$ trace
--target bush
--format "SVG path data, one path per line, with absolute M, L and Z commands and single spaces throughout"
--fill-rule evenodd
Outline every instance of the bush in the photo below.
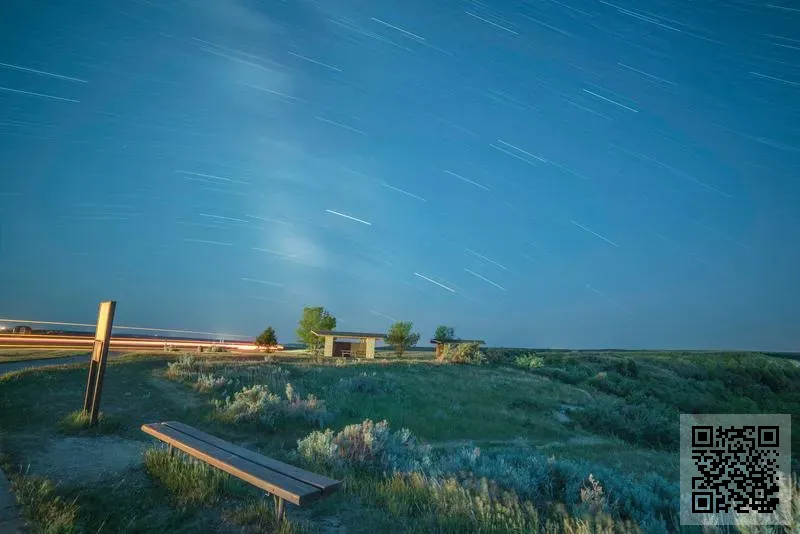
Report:
M 534 353 L 528 353 L 523 355 L 518 356 L 515 360 L 515 364 L 519 367 L 526 369 L 531 369 L 540 368 L 545 365 L 545 361 L 543 357 L 538 356 Z
M 296 419 L 305 420 L 313 423 L 322 428 L 333 416 L 326 411 L 325 402 L 316 398 L 314 394 L 308 394 L 305 400 L 296 394 L 291 383 L 286 383 L 286 400 L 276 414 L 279 419 L 282 416 Z
M 679 444 L 679 413 L 665 404 L 642 393 L 636 393 L 623 401 L 605 398 L 598 398 L 584 410 L 574 412 L 573 417 L 586 427 L 602 434 L 611 435 L 640 446 L 670 450 Z
M 639 381 L 625 377 L 614 371 L 607 372 L 602 370 L 585 382 L 590 385 L 601 391 L 624 398 L 642 389 L 643 384 Z
M 631 378 L 635 378 L 639 376 L 639 371 L 638 367 L 636 363 L 633 359 L 628 359 L 621 361 L 617 362 L 616 366 L 616 370 L 620 375 Z
M 218 369 L 219 375 L 229 378 L 229 385 L 250 385 L 259 384 L 266 385 L 272 392 L 280 392 L 284 390 L 291 376 L 290 371 L 282 367 L 278 366 L 261 364 L 253 365 L 227 365 Z
M 181 380 L 193 379 L 200 374 L 204 366 L 203 362 L 192 355 L 185 355 L 180 357 L 177 361 L 167 363 L 167 371 L 165 372 L 165 376 L 170 379 Z
M 657 532 L 663 530 L 675 519 L 679 504 L 679 488 L 659 475 L 651 474 L 641 478 L 635 478 L 601 466 L 583 462 L 553 459 L 533 450 L 526 450 L 484 455 L 476 447 L 466 447 L 448 456 L 439 459 L 435 464 L 438 470 L 435 475 L 444 476 L 450 473 L 462 473 L 466 480 L 485 478 L 496 482 L 507 489 L 515 491 L 520 497 L 536 503 L 563 503 L 569 512 L 578 515 L 591 511 L 593 505 L 597 511 L 605 498 L 610 515 L 617 519 L 634 521 L 641 525 L 651 525 L 647 532 Z
M 223 421 L 238 423 L 242 422 L 259 423 L 269 428 L 273 428 L 283 420 L 288 418 L 304 420 L 323 426 L 330 416 L 326 410 L 324 402 L 309 394 L 305 400 L 295 393 L 291 383 L 286 383 L 286 399 L 271 392 L 266 385 L 259 384 L 243 388 L 231 397 L 227 397 L 223 400 L 215 400 L 215 417 Z
M 409 430 L 403 429 L 392 433 L 386 420 L 376 423 L 368 419 L 361 423 L 347 426 L 340 432 L 334 433 L 331 429 L 313 432 L 303 439 L 298 441 L 298 454 L 309 462 L 339 469 L 354 468 L 379 471 L 398 472 L 409 472 L 428 467 L 430 462 L 430 448 L 419 443 Z
M 396 390 L 396 385 L 393 381 L 387 380 L 385 376 L 378 376 L 376 372 L 370 374 L 363 372 L 358 375 L 345 378 L 341 378 L 337 384 L 337 389 L 343 392 L 376 395 L 392 393 Z
M 442 353 L 442 360 L 452 363 L 479 365 L 489 362 L 486 357 L 481 351 L 479 343 L 459 343 L 457 344 L 450 344 L 446 345 Z
M 193 388 L 201 393 L 206 393 L 218 390 L 223 388 L 231 381 L 227 378 L 222 376 L 215 376 L 212 374 L 200 374 L 197 378 Z
M 268 405 L 280 404 L 281 398 L 271 392 L 267 386 L 258 384 L 251 387 L 245 387 L 233 394 L 233 398 L 227 396 L 223 401 L 218 400 L 214 401 L 216 409 L 215 416 L 224 421 L 237 423 L 245 421 L 252 422 L 264 420 Z
M 306 461 L 340 469 L 359 468 L 395 475 L 387 484 L 399 484 L 411 493 L 386 505 L 396 508 L 401 515 L 423 510 L 431 502 L 404 503 L 403 498 L 432 497 L 430 491 L 447 484 L 454 491 L 474 496 L 479 493 L 489 500 L 478 500 L 470 504 L 472 515 L 480 515 L 492 499 L 509 491 L 498 502 L 514 508 L 514 502 L 531 501 L 542 511 L 550 503 L 563 503 L 566 511 L 580 517 L 603 517 L 607 520 L 634 521 L 648 532 L 666 532 L 667 526 L 675 524 L 679 501 L 679 488 L 658 475 L 652 474 L 637 479 L 602 466 L 567 460 L 556 460 L 531 449 L 485 455 L 477 447 L 465 447 L 452 453 L 433 457 L 429 448 L 420 445 L 407 430 L 391 434 L 385 421 L 375 424 L 367 420 L 336 433 L 329 429 L 323 432 L 314 432 L 298 443 L 298 453 Z M 499 531 L 526 531 L 527 527 L 515 530 L 507 524 Z

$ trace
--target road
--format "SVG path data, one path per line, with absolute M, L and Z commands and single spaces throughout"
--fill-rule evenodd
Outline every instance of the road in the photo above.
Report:
M 10 372 L 28 368 L 33 368 L 46 366 L 79 363 L 88 363 L 92 353 L 86 353 L 79 355 L 75 355 L 62 358 L 47 358 L 39 360 L 27 360 L 5 363 L 0 363 L 0 375 Z M 116 354 L 110 354 L 108 359 L 115 359 L 121 355 Z
M 0 374 L 22 369 L 64 364 L 89 362 L 95 338 L 90 335 L 84 336 L 5 334 L 0 334 L 0 350 L 8 351 L 21 350 L 25 351 L 38 350 L 79 350 L 82 354 L 65 357 L 0 363 Z M 241 342 L 222 342 L 181 339 L 160 340 L 151 338 L 112 337 L 109 346 L 109 359 L 115 359 L 123 353 L 136 352 L 160 352 L 166 350 L 188 351 L 209 350 L 213 348 L 221 348 L 228 352 L 241 354 L 256 353 L 258 348 L 253 343 Z M 275 349 L 282 350 L 283 346 L 277 345 Z
M 214 347 L 218 347 L 230 351 L 256 351 L 258 347 L 251 342 L 224 341 L 220 342 L 209 340 L 183 339 L 165 339 L 117 337 L 112 336 L 109 346 L 109 350 L 122 351 L 159 351 L 171 349 L 180 350 L 208 350 Z M 93 335 L 79 336 L 30 334 L 0 334 L 0 349 L 39 349 L 92 350 L 94 342 Z M 284 347 L 277 346 L 278 351 Z

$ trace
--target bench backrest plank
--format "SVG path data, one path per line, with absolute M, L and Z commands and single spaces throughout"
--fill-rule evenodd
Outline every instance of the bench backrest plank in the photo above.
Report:
M 173 421 L 169 421 L 162 424 L 177 430 L 247 460 L 314 487 L 321 491 L 323 496 L 327 496 L 340 488 L 342 482 L 328 478 L 264 456 L 258 453 L 226 441 L 183 423 Z
M 155 423 L 141 426 L 143 431 L 217 468 L 296 505 L 304 505 L 322 497 L 322 492 L 319 488 L 289 477 L 187 434 L 164 424 Z

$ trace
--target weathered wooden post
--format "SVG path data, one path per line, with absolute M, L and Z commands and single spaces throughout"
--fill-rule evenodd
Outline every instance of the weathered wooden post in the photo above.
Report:
M 96 424 L 99 413 L 99 408 L 102 391 L 103 380 L 107 359 L 113 321 L 116 305 L 116 301 L 105 301 L 100 303 L 94 343 L 83 407 L 84 413 L 88 413 L 90 417 L 90 425 Z

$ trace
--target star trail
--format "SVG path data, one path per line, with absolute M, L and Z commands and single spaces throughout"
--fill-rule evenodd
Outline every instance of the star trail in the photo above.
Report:
M 167 324 L 193 330 L 259 332 L 269 323 L 290 343 L 303 305 L 325 305 L 345 330 L 384 331 L 395 318 L 413 321 L 426 337 L 441 323 L 494 345 L 558 347 L 798 349 L 800 309 L 800 54 L 800 11 L 791 2 L 622 0 L 458 1 L 173 0 L 96 3 L 42 1 L 5 4 L 0 38 L 0 314 L 75 322 L 92 317 L 98 300 L 116 299 L 123 324 Z

